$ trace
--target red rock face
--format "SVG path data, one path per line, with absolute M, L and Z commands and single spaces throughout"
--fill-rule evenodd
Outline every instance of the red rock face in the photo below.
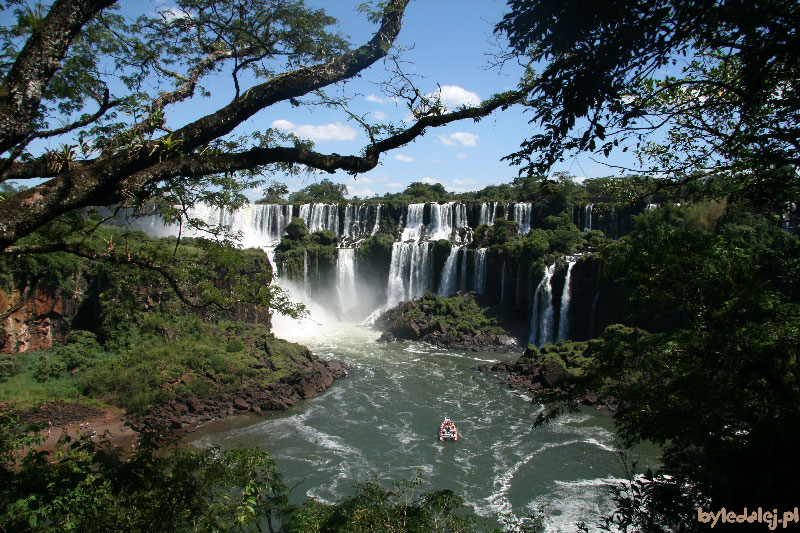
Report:
M 37 287 L 25 305 L 7 318 L 2 325 L 0 332 L 0 353 L 15 353 L 46 349 L 52 346 L 55 337 L 54 330 L 58 329 L 55 325 L 66 315 L 64 302 L 60 295 L 58 290 Z M 0 291 L 0 309 L 7 309 L 19 300 L 20 296 L 18 290 L 7 293 Z

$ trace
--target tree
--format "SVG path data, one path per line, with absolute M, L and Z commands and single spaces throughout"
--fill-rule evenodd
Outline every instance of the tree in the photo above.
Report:
M 418 202 L 432 202 L 441 201 L 449 198 L 449 194 L 445 189 L 442 184 L 438 183 L 431 184 L 420 182 L 413 182 L 406 187 L 402 194 L 408 196 L 411 201 Z
M 726 177 L 737 196 L 778 203 L 797 199 L 798 187 L 796 171 L 800 158 L 800 100 L 796 84 L 800 70 L 800 37 L 795 30 L 800 22 L 800 5 L 790 0 L 746 2 L 616 0 L 611 3 L 591 3 L 575 0 L 554 3 L 535 0 L 509 0 L 510 11 L 495 30 L 508 36 L 515 55 L 527 55 L 532 64 L 541 64 L 540 72 L 531 72 L 523 84 L 533 88 L 526 103 L 533 112 L 532 122 L 544 130 L 531 136 L 509 159 L 533 172 L 545 172 L 571 150 L 608 154 L 623 141 L 633 141 L 648 170 L 683 178 L 688 172 L 702 170 Z
M 798 300 L 800 246 L 796 237 L 758 217 L 733 209 L 717 215 L 714 225 L 697 216 L 698 206 L 653 210 L 639 217 L 634 233 L 601 248 L 604 274 L 623 287 L 629 313 L 625 325 L 609 326 L 599 340 L 592 341 L 584 355 L 592 360 L 569 394 L 577 401 L 588 389 L 612 395 L 616 404 L 615 425 L 625 446 L 648 440 L 662 446 L 662 468 L 637 483 L 617 511 L 616 520 L 648 519 L 665 530 L 696 529 L 696 507 L 753 508 L 755 501 L 770 501 L 772 506 L 795 506 L 788 501 L 800 490 L 800 471 L 795 463 L 788 464 L 782 459 L 795 445 L 800 425 L 800 369 L 797 356 L 800 343 L 800 306 Z M 637 524 L 631 530 L 661 531 Z M 716 207 L 710 201 L 706 213 L 716 213 Z
M 343 184 L 338 184 L 323 178 L 320 182 L 311 184 L 300 191 L 291 194 L 288 200 L 292 203 L 325 203 L 336 204 L 345 202 L 345 195 L 347 191 L 347 186 Z
M 283 183 L 274 183 L 266 189 L 264 197 L 256 201 L 257 204 L 269 204 L 282 203 L 286 202 L 286 197 L 289 193 L 288 187 Z
M 264 175 L 313 169 L 331 172 L 341 169 L 357 175 L 377 166 L 381 154 L 411 141 L 428 129 L 466 118 L 476 119 L 521 100 L 518 90 L 497 95 L 475 107 L 451 110 L 417 93 L 407 104 L 415 121 L 409 125 L 373 125 L 348 110 L 346 97 L 330 98 L 322 91 L 352 78 L 391 53 L 408 0 L 390 0 L 377 9 L 361 6 L 378 28 L 369 41 L 353 49 L 341 35 L 328 29 L 335 21 L 321 9 L 311 9 L 298 0 L 178 0 L 173 9 L 136 16 L 120 9 L 114 0 L 57 0 L 47 7 L 14 2 L 12 24 L 0 27 L 0 181 L 3 187 L 0 205 L 0 255 L 15 257 L 62 252 L 94 261 L 136 265 L 160 273 L 179 289 L 175 275 L 182 270 L 176 254 L 153 257 L 92 236 L 105 221 L 155 211 L 180 228 L 191 227 L 207 230 L 227 247 L 235 243 L 222 224 L 213 226 L 191 215 L 191 207 L 199 202 L 234 209 L 246 202 L 243 190 L 262 183 Z M 273 129 L 243 133 L 242 125 L 260 111 L 283 101 L 295 105 L 334 105 L 365 129 L 370 140 L 360 155 L 327 154 L 316 151 L 311 143 Z M 227 75 L 233 97 L 208 113 L 198 101 L 211 93 L 201 85 L 217 72 Z M 191 104 L 197 115 L 179 122 L 173 109 Z M 397 93 L 408 92 L 408 77 L 398 77 Z M 92 206 L 110 206 L 87 220 L 84 214 Z M 25 280 L 22 285 L 31 288 L 36 280 Z
M 326 29 L 335 21 L 322 10 L 309 9 L 301 2 L 278 0 L 179 0 L 175 9 L 130 20 L 111 0 L 57 0 L 46 13 L 40 8 L 17 7 L 15 24 L 0 29 L 2 90 L 0 97 L 0 178 L 33 184 L 0 203 L 0 249 L 8 250 L 20 239 L 57 217 L 72 210 L 99 205 L 139 206 L 156 197 L 173 206 L 199 199 L 230 203 L 241 201 L 240 191 L 260 172 L 297 169 L 297 165 L 330 172 L 340 169 L 356 174 L 375 168 L 382 153 L 410 142 L 426 129 L 466 118 L 478 118 L 521 99 L 518 90 L 497 95 L 475 107 L 448 111 L 435 101 L 414 106 L 415 122 L 409 126 L 372 126 L 350 114 L 366 128 L 370 139 L 361 156 L 317 153 L 310 144 L 271 129 L 246 135 L 237 133 L 236 128 L 260 111 L 283 101 L 302 106 L 301 98 L 317 95 L 323 102 L 345 105 L 341 100 L 329 99 L 319 91 L 352 78 L 388 54 L 400 29 L 407 0 L 391 0 L 369 16 L 380 25 L 371 40 L 352 50 L 342 36 Z M 200 85 L 212 72 L 228 72 L 235 97 L 212 113 L 196 116 L 185 125 L 171 125 L 170 110 L 205 92 Z M 35 152 L 36 141 L 47 139 L 64 142 L 60 149 Z

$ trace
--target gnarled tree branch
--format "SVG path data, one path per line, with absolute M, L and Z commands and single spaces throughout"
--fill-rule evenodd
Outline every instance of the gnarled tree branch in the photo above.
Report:
M 68 49 L 85 24 L 96 14 L 103 9 L 113 4 L 116 0 L 57 0 L 50 9 L 47 15 L 34 30 L 2 83 L 0 94 L 0 153 L 7 151 L 26 139 L 34 129 L 41 100 L 48 83 L 59 68 Z

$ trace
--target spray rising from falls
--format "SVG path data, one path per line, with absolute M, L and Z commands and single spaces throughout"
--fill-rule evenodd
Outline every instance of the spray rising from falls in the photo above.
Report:
M 355 275 L 355 249 L 351 248 L 339 248 L 337 251 L 337 268 L 336 283 L 339 300 L 340 309 L 343 314 L 357 307 L 357 293 Z
M 311 203 L 299 205 L 277 204 L 250 205 L 234 211 L 196 205 L 188 215 L 212 226 L 224 226 L 229 233 L 240 235 L 242 247 L 257 247 L 266 250 L 272 264 L 282 270 L 281 286 L 291 275 L 306 304 L 311 297 L 333 314 L 355 320 L 422 295 L 430 289 L 443 296 L 471 290 L 483 295 L 486 304 L 502 303 L 530 309 L 532 342 L 540 345 L 588 328 L 570 325 L 570 317 L 576 319 L 578 311 L 570 311 L 574 289 L 572 281 L 574 260 L 568 260 L 563 291 L 557 282 L 559 294 L 552 294 L 553 264 L 546 268 L 544 277 L 533 292 L 529 294 L 532 271 L 530 265 L 496 255 L 491 248 L 476 248 L 472 241 L 474 228 L 481 224 L 491 224 L 500 219 L 517 221 L 519 234 L 529 233 L 533 223 L 532 203 L 483 202 L 479 203 L 453 202 L 442 203 L 430 202 L 398 207 L 392 204 L 362 203 L 333 204 Z M 327 229 L 337 235 L 335 261 L 319 256 L 320 252 L 304 247 L 301 264 L 275 264 L 275 248 L 285 235 L 285 229 L 294 217 L 302 218 L 310 233 Z M 156 216 L 136 219 L 136 227 L 156 236 L 178 235 L 191 237 L 203 234 L 190 229 L 166 225 Z M 586 230 L 615 222 L 610 217 L 597 215 L 593 221 L 593 205 L 586 204 L 575 210 L 574 223 Z M 368 244 L 386 256 L 379 265 L 373 254 L 361 265 L 355 260 L 364 240 L 380 232 L 381 238 Z M 592 302 L 592 311 L 580 312 L 593 322 L 598 299 L 595 294 L 594 301 L 581 297 L 577 302 Z M 434 243 L 440 240 L 449 240 L 449 254 L 442 258 L 442 246 Z M 277 253 L 280 260 L 291 261 L 284 253 Z M 393 232 L 396 243 L 386 240 Z

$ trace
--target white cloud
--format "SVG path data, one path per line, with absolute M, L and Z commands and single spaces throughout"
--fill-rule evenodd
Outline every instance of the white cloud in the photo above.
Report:
M 173 21 L 179 19 L 187 18 L 191 16 L 189 13 L 177 7 L 170 7 L 172 8 L 159 10 L 159 13 L 164 19 L 168 23 Z
M 388 98 L 379 96 L 374 94 L 369 94 L 364 98 L 369 102 L 381 104 L 386 104 L 392 102 L 393 100 L 392 98 Z
M 466 153 L 462 152 L 459 153 L 455 156 L 460 159 L 464 159 L 468 157 Z
M 450 134 L 450 138 L 456 141 L 464 146 L 471 147 L 476 147 L 479 136 L 475 134 L 464 132 L 454 132 L 456 133 Z
M 347 194 L 350 196 L 358 196 L 362 198 L 370 197 L 375 194 L 371 189 L 367 188 L 359 188 L 355 186 L 347 184 Z
M 403 184 L 398 182 L 389 182 L 387 185 L 387 187 L 392 188 L 399 188 L 403 187 Z
M 272 122 L 271 127 L 275 128 L 279 130 L 292 133 L 298 137 L 314 141 L 338 141 L 351 140 L 355 139 L 357 135 L 357 131 L 348 125 L 340 122 L 318 125 L 298 125 L 284 119 L 278 119 Z
M 364 176 L 359 176 L 357 179 L 359 182 L 369 184 L 369 183 L 373 183 L 373 180 L 368 177 Z
M 440 143 L 447 146 L 456 146 L 460 144 L 467 147 L 475 147 L 479 138 L 478 135 L 466 132 L 457 132 L 447 135 L 439 135 L 438 138 Z
M 372 111 L 371 114 L 378 120 L 382 121 L 386 120 L 388 116 L 385 112 L 379 111 Z
M 443 85 L 436 91 L 425 96 L 439 100 L 443 106 L 449 110 L 454 110 L 462 106 L 471 107 L 477 106 L 481 103 L 481 99 L 478 94 L 467 90 L 459 86 L 451 85 Z
M 395 159 L 401 161 L 401 162 L 410 163 L 415 161 L 414 157 L 413 157 L 397 153 L 399 154 L 395 154 Z
M 432 184 L 438 183 L 438 180 L 433 179 L 428 176 L 424 176 L 421 181 L 425 183 Z
M 453 183 L 457 185 L 472 185 L 476 184 L 476 181 L 472 179 L 465 179 L 455 179 L 454 178 Z

